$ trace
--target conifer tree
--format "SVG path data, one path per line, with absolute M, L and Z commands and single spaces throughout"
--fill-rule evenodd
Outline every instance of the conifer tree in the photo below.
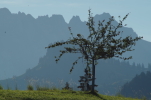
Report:
M 121 57 L 123 53 L 124 53 L 127 51 L 132 51 L 135 49 L 131 50 L 132 45 L 136 46 L 135 45 L 135 42 L 144 37 L 137 37 L 133 39 L 131 38 L 133 37 L 128 36 L 122 39 L 122 37 L 121 37 L 118 39 L 113 38 L 119 35 L 121 32 L 119 30 L 117 34 L 117 29 L 123 27 L 122 22 L 126 19 L 129 14 L 129 13 L 122 19 L 116 27 L 112 25 L 111 24 L 112 21 L 114 21 L 114 16 L 112 16 L 106 24 L 105 26 L 101 23 L 104 23 L 105 20 L 101 21 L 99 21 L 97 31 L 94 27 L 94 20 L 91 11 L 91 9 L 89 9 L 89 14 L 88 21 L 86 25 L 88 26 L 90 34 L 86 40 L 81 34 L 77 34 L 77 37 L 73 37 L 73 34 L 71 30 L 71 27 L 69 27 L 70 34 L 72 35 L 73 39 L 68 39 L 67 41 L 63 42 L 57 42 L 45 48 L 52 48 L 56 46 L 61 46 L 59 45 L 68 44 L 77 45 L 81 48 L 77 48 L 73 47 L 74 48 L 67 47 L 63 47 L 66 49 L 64 50 L 60 50 L 61 53 L 58 59 L 56 59 L 56 64 L 64 53 L 80 53 L 84 56 L 78 58 L 73 64 L 72 68 L 70 69 L 70 73 L 71 73 L 74 66 L 80 58 L 84 58 L 87 62 L 87 66 L 86 66 L 89 70 L 90 73 L 91 71 L 90 66 L 88 65 L 92 64 L 92 88 L 91 93 L 94 93 L 95 77 L 95 65 L 98 65 L 97 60 L 102 59 L 108 59 L 114 57 L 115 57 L 126 60 L 132 59 L 132 56 L 128 57 L 129 58 Z M 56 56 L 54 57 L 56 58 Z

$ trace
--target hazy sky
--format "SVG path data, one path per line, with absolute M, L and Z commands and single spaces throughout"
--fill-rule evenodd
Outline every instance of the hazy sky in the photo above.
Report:
M 83 21 L 87 21 L 88 17 L 88 9 L 91 8 L 92 10 L 93 16 L 97 14 L 102 14 L 103 12 L 110 13 L 111 16 L 114 16 L 117 21 L 119 21 L 118 17 L 119 15 L 123 18 L 127 13 L 130 13 L 128 17 L 124 22 L 124 24 L 127 24 L 127 27 L 131 27 L 138 35 L 139 36 L 143 36 L 143 39 L 151 42 L 151 0 L 0 0 L 0 8 L 8 8 L 11 12 L 12 13 L 24 12 L 26 14 L 30 14 L 34 17 L 36 18 L 39 16 L 47 15 L 50 17 L 54 14 L 59 14 L 63 15 L 64 18 L 67 23 L 68 23 L 71 18 L 76 15 L 80 16 L 81 20 Z

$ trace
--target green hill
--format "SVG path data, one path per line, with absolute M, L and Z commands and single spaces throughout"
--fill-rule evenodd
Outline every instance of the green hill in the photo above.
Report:
M 71 90 L 48 90 L 44 91 L 34 90 L 28 90 L 24 91 L 18 90 L 0 90 L 0 100 L 138 100 L 140 99 L 128 98 L 117 96 L 110 96 L 98 94 L 97 96 L 92 94 L 89 94 L 90 92 L 73 91 Z

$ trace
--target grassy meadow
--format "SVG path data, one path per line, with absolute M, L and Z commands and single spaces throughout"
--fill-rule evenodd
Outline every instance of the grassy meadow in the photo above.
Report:
M 1 87 L 0 85 L 0 100 L 146 100 L 144 99 L 128 98 L 124 97 L 120 95 L 116 96 L 109 96 L 100 94 L 99 95 L 96 91 L 95 94 L 93 94 L 89 91 L 76 91 L 69 87 L 70 88 L 66 88 L 66 86 L 64 83 L 64 88 L 60 89 L 55 87 L 54 86 L 50 88 L 50 87 L 35 85 L 28 84 L 30 85 L 27 86 L 27 90 L 19 90 L 16 85 L 15 90 L 11 90 L 11 89 L 8 85 L 7 89 L 3 89 L 2 85 Z M 35 86 L 35 90 L 34 87 L 34 86 Z

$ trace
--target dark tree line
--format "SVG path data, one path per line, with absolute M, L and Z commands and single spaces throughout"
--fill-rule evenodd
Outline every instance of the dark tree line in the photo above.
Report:
M 126 83 L 127 84 L 124 84 L 120 92 L 121 94 L 127 97 L 135 97 L 142 98 L 144 96 L 148 98 L 148 99 L 151 98 L 151 72 L 149 71 L 145 72 L 147 73 L 143 72 L 139 75 L 136 75 L 131 81 Z

